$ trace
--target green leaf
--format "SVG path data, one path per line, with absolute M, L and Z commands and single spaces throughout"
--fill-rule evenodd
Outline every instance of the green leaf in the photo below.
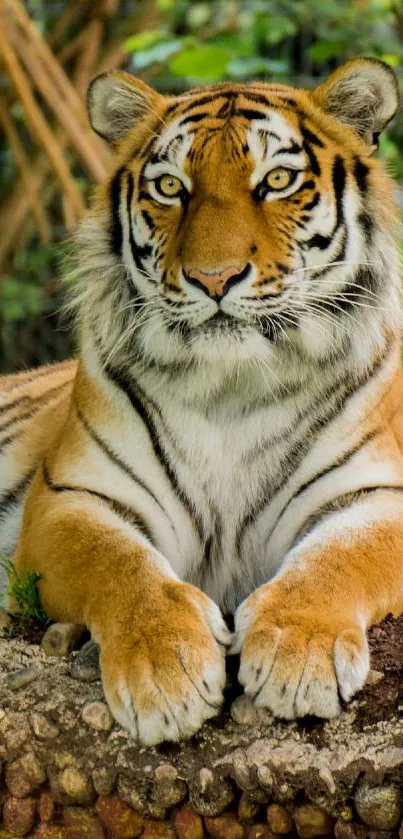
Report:
M 276 61 L 256 56 L 257 57 L 233 59 L 228 66 L 228 75 L 233 78 L 249 78 L 264 75 L 280 75 L 286 73 L 287 69 L 287 62 L 283 61 Z
M 339 56 L 345 48 L 345 44 L 340 41 L 320 41 L 312 46 L 309 51 L 310 57 L 314 62 L 323 63 L 331 59 Z
M 169 68 L 174 75 L 181 76 L 197 80 L 221 80 L 226 74 L 228 65 L 232 57 L 230 52 L 223 47 L 216 45 L 206 45 L 208 44 L 186 48 L 182 51 L 169 62 Z
M 132 59 L 132 66 L 137 69 L 142 69 L 154 63 L 164 63 L 169 58 L 177 53 L 182 47 L 182 40 L 173 40 L 159 43 L 147 50 L 139 51 L 133 54 Z
M 265 39 L 268 44 L 276 44 L 289 37 L 290 37 L 296 33 L 297 27 L 294 21 L 282 15 L 269 15 L 267 24 L 266 37 Z
M 131 36 L 124 41 L 123 46 L 124 50 L 128 52 L 133 52 L 139 50 L 144 50 L 148 49 L 168 36 L 165 30 L 147 30 L 145 31 Z

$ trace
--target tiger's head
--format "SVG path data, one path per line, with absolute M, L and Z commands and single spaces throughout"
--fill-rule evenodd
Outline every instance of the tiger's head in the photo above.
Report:
M 79 240 L 86 253 L 81 286 L 89 318 L 107 355 L 119 354 L 127 360 L 141 356 L 162 364 L 261 358 L 281 346 L 295 346 L 321 359 L 343 345 L 351 333 L 355 316 L 367 334 L 370 317 L 376 316 L 378 326 L 388 300 L 391 319 L 396 316 L 397 273 L 395 263 L 391 185 L 379 162 L 371 158 L 380 132 L 394 116 L 399 100 L 394 72 L 380 60 L 364 59 L 347 62 L 311 93 L 276 83 L 221 84 L 192 90 L 177 96 L 164 97 L 139 80 L 119 71 L 96 76 L 89 89 L 88 103 L 91 126 L 114 147 L 116 156 L 112 176 L 98 190 L 94 206 L 82 228 Z

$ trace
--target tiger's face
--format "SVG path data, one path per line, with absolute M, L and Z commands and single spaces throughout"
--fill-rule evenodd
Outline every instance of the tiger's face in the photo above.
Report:
M 317 353 L 326 352 L 335 336 L 333 327 L 356 303 L 373 302 L 378 293 L 376 279 L 385 257 L 385 238 L 382 224 L 389 186 L 378 164 L 370 158 L 381 125 L 392 117 L 396 106 L 395 82 L 391 70 L 379 62 L 349 62 L 348 81 L 340 70 L 313 94 L 274 84 L 217 85 L 167 99 L 125 74 L 110 74 L 96 79 L 90 92 L 90 111 L 95 128 L 118 145 L 118 160 L 114 177 L 102 191 L 98 206 L 105 214 L 110 252 L 125 267 L 139 327 L 135 334 L 144 351 L 177 358 L 181 355 L 201 360 L 223 354 L 237 359 L 263 353 L 266 347 L 284 341 L 302 342 Z M 372 97 L 372 118 L 351 87 L 351 73 L 362 73 Z M 376 114 L 373 101 L 377 91 L 379 100 Z

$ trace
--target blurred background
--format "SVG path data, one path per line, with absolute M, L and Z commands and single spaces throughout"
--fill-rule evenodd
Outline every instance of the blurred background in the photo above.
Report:
M 85 109 L 85 92 L 92 76 L 106 69 L 125 68 L 167 93 L 176 93 L 192 85 L 224 80 L 262 79 L 286 81 L 313 88 L 324 76 L 348 58 L 363 56 L 379 57 L 395 68 L 403 88 L 403 2 L 396 0 L 175 0 L 0 0 L 0 373 L 65 357 L 74 351 L 70 331 L 60 318 L 62 261 L 69 262 L 69 235 L 84 212 L 93 185 L 104 179 L 110 153 L 104 143 L 89 130 Z M 396 196 L 403 208 L 403 117 L 400 113 L 381 142 L 379 154 L 385 159 L 396 180 Z

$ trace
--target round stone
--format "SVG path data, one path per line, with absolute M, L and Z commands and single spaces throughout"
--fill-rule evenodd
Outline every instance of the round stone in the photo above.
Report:
M 87 725 L 98 731 L 108 731 L 112 728 L 114 721 L 111 713 L 108 707 L 104 702 L 94 701 L 84 706 L 82 713 L 82 718 Z
M 53 722 L 49 721 L 45 715 L 38 713 L 31 714 L 31 723 L 35 736 L 44 740 L 56 738 L 59 734 L 59 730 Z
M 88 682 L 99 680 L 101 676 L 99 661 L 100 650 L 99 646 L 93 640 L 87 641 L 75 656 L 70 668 L 71 675 L 78 680 Z
M 27 753 L 14 761 L 7 767 L 5 776 L 6 784 L 12 796 L 19 798 L 24 798 L 34 792 L 46 779 L 46 774 L 42 766 L 32 753 Z
M 72 623 L 54 623 L 48 628 L 43 637 L 41 644 L 41 648 L 47 655 L 61 657 L 66 656 L 79 645 L 80 640 L 86 630 L 84 625 Z
M 333 831 L 333 821 L 327 813 L 320 807 L 314 804 L 307 803 L 296 808 L 294 812 L 294 818 L 297 830 L 298 836 L 304 839 L 314 839 L 314 837 L 330 835 Z
M 205 817 L 204 821 L 207 831 L 213 839 L 243 839 L 245 832 L 243 825 L 238 821 L 234 813 L 228 813 L 215 817 Z
M 177 811 L 174 818 L 174 826 L 179 839 L 203 839 L 204 832 L 202 818 L 194 809 L 191 805 L 186 803 L 181 806 Z
M 6 800 L 3 810 L 3 822 L 5 830 L 16 836 L 25 836 L 30 830 L 34 823 L 36 803 L 33 798 L 20 799 L 11 797 Z
M 365 780 L 359 784 L 354 797 L 354 801 L 357 812 L 364 823 L 370 827 L 377 828 L 383 830 L 392 830 L 398 826 L 401 817 L 402 807 L 402 794 L 398 786 L 394 784 L 387 784 L 380 786 L 372 786 Z
M 101 821 L 114 835 L 120 839 L 135 839 L 143 833 L 144 821 L 140 813 L 133 810 L 124 802 L 116 797 L 99 797 L 96 803 L 96 811 Z
M 5 680 L 5 685 L 12 690 L 17 690 L 26 686 L 36 680 L 40 674 L 40 670 L 34 666 L 29 666 L 31 667 L 24 668 L 8 675 Z
M 275 803 L 268 806 L 266 813 L 267 821 L 269 828 L 275 833 L 280 834 L 286 834 L 292 830 L 292 818 L 285 808 L 281 805 Z
M 60 791 L 73 800 L 79 803 L 90 803 L 93 798 L 93 789 L 91 781 L 84 772 L 73 766 L 69 766 L 64 769 L 57 778 L 57 785 Z

